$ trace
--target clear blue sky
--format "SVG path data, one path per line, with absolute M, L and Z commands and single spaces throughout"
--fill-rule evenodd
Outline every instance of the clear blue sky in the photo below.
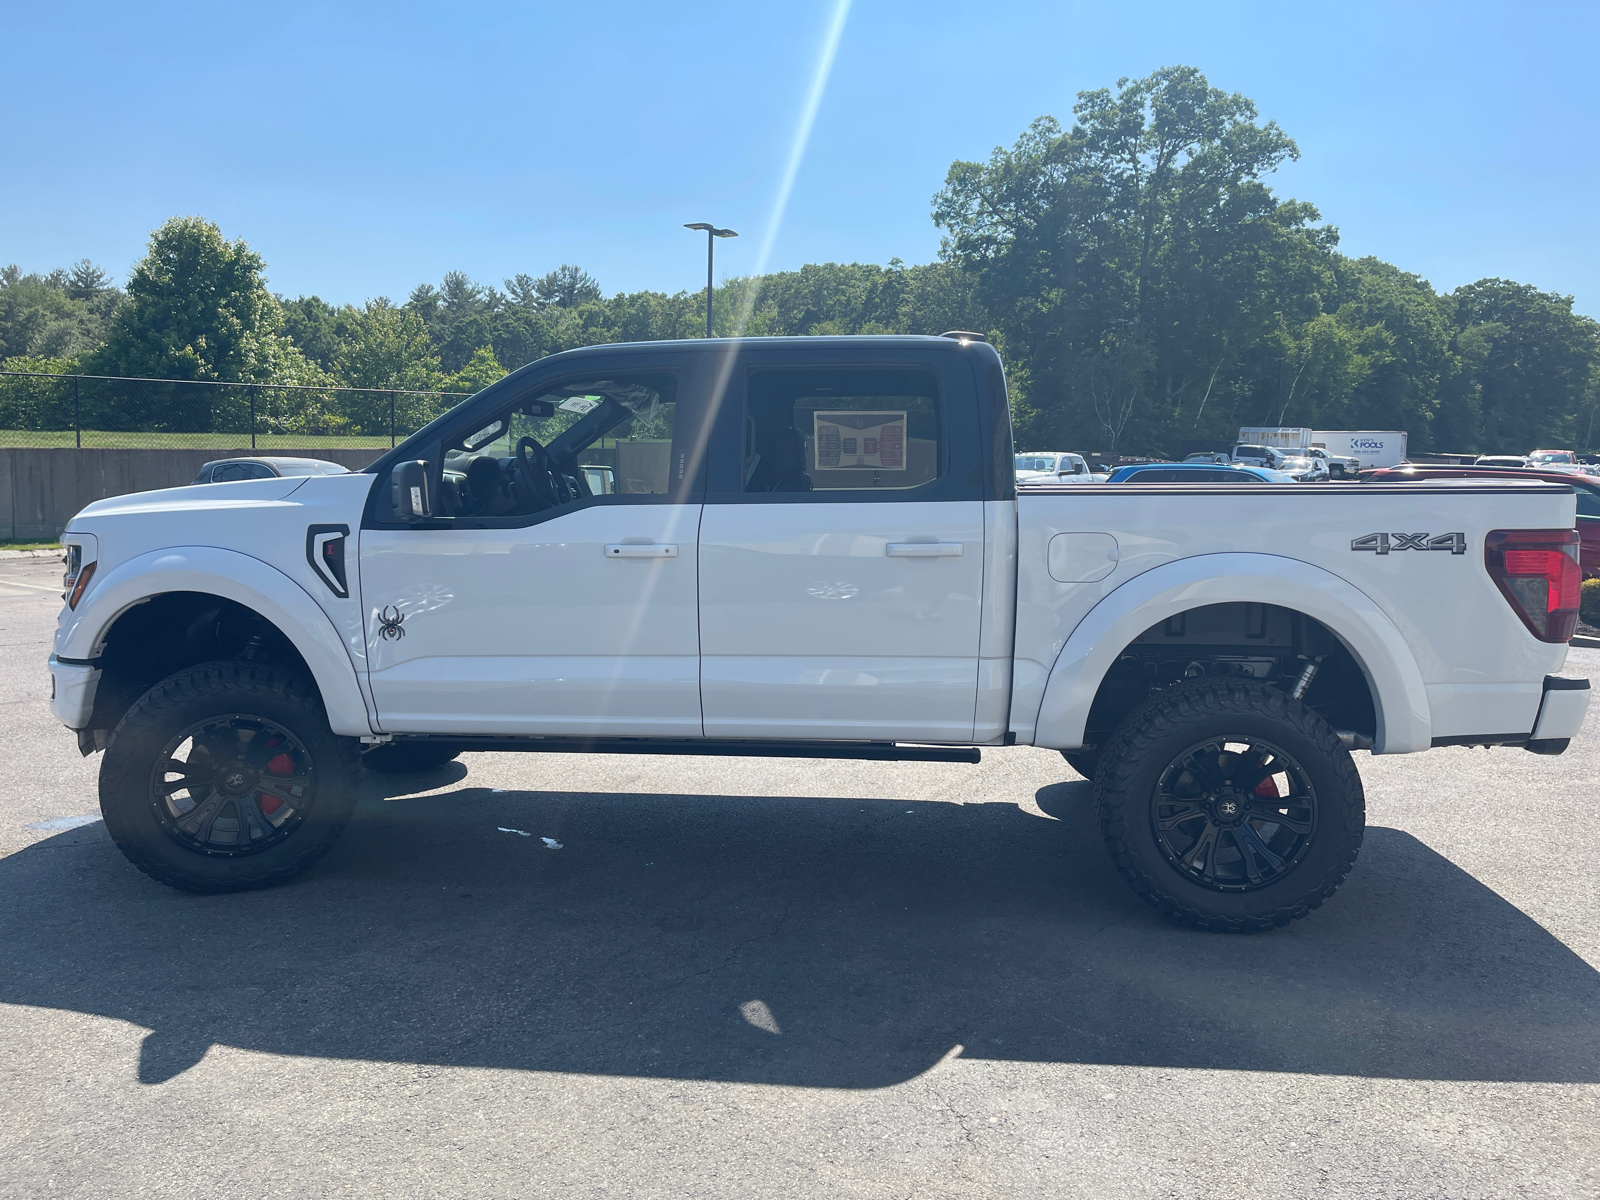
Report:
M 348 301 L 394 296 L 456 268 L 488 282 L 573 261 L 594 273 L 607 291 L 702 287 L 704 242 L 680 224 L 711 219 L 745 235 L 719 244 L 718 275 L 748 273 L 756 263 L 836 0 L 759 4 L 534 3 L 177 5 L 63 0 L 8 6 L 0 146 L 0 260 L 38 271 L 88 256 L 124 277 L 152 229 L 170 214 L 203 214 L 265 254 L 274 291 Z M 1595 76 L 1600 6 L 1575 4 L 1367 2 L 1320 5 L 858 1 L 852 6 L 768 266 L 782 270 L 810 261 L 930 261 L 939 249 L 928 203 L 953 159 L 985 157 L 1042 113 L 1069 119 L 1075 93 L 1175 62 L 1199 66 L 1215 86 L 1243 92 L 1299 142 L 1303 158 L 1277 175 L 1278 192 L 1317 203 L 1351 255 L 1377 254 L 1445 289 L 1493 274 L 1576 295 L 1579 310 L 1600 315 Z

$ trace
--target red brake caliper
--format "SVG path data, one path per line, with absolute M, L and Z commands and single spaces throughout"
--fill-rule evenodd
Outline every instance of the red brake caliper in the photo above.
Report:
M 269 774 L 280 777 L 286 777 L 292 775 L 295 769 L 294 759 L 286 752 L 281 752 L 267 762 L 267 770 Z M 269 817 L 276 813 L 285 803 L 283 799 L 270 793 L 263 793 L 258 803 L 263 814 Z

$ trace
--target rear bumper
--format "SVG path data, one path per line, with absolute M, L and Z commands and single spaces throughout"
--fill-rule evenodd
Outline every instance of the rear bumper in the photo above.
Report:
M 1538 754 L 1559 755 L 1567 749 L 1571 739 L 1580 731 L 1589 703 L 1591 686 L 1587 680 L 1546 675 L 1539 709 L 1532 730 L 1526 734 L 1483 734 L 1437 737 L 1432 740 L 1432 746 L 1518 746 Z
M 1526 748 L 1541 753 L 1561 753 L 1581 728 L 1590 700 L 1589 680 L 1547 676 L 1544 682 L 1544 693 L 1540 709 Z
M 51 712 L 69 729 L 80 730 L 87 727 L 93 711 L 95 696 L 101 671 L 90 663 L 62 662 L 52 655 L 48 663 L 52 678 Z

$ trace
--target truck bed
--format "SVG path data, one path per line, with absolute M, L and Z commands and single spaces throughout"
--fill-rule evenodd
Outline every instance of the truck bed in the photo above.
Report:
M 1539 641 L 1529 632 L 1485 569 L 1484 536 L 1497 529 L 1571 529 L 1575 519 L 1575 494 L 1562 484 L 1443 481 L 1433 485 L 1116 485 L 1030 489 L 1018 499 L 1018 583 L 1011 726 L 1017 740 L 1032 741 L 1053 670 L 1063 689 L 1072 673 L 1094 679 L 1092 654 L 1113 662 L 1129 627 L 1156 602 L 1193 606 L 1232 601 L 1273 603 L 1292 595 L 1356 616 L 1363 629 L 1350 633 L 1327 621 L 1345 644 L 1395 631 L 1419 674 L 1424 697 L 1410 701 L 1409 733 L 1401 737 L 1405 714 L 1389 711 L 1387 751 L 1420 749 L 1430 742 L 1532 727 L 1540 705 L 1543 677 L 1562 668 L 1567 646 Z

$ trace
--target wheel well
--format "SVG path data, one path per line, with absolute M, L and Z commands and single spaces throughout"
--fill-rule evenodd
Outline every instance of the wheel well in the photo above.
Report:
M 1249 678 L 1292 692 L 1309 666 L 1315 668 L 1301 699 L 1335 728 L 1371 738 L 1376 734 L 1376 705 L 1364 671 L 1344 643 L 1324 624 L 1296 610 L 1265 604 L 1233 602 L 1188 609 L 1150 627 L 1121 651 L 1100 685 L 1090 709 L 1084 735 L 1086 747 L 1102 746 L 1128 713 L 1154 691 L 1200 676 L 1233 676 Z
M 176 672 L 202 662 L 230 659 L 277 663 L 303 672 L 316 686 L 305 660 L 286 635 L 259 613 L 235 601 L 205 593 L 175 592 L 160 594 L 121 613 L 101 638 L 103 650 L 94 663 L 102 671 L 88 728 L 80 736 L 80 746 L 87 745 L 85 752 L 102 747 L 107 735 L 136 700 L 154 684 Z

